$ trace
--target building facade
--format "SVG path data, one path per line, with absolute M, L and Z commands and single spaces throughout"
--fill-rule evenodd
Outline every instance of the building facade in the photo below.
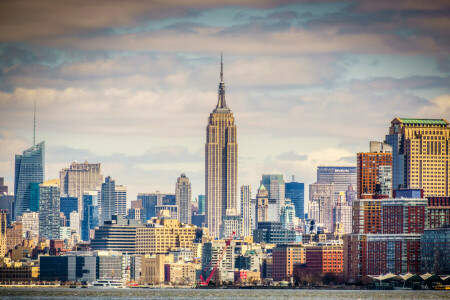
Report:
M 266 188 L 268 192 L 269 204 L 271 203 L 275 204 L 273 206 L 269 205 L 269 215 L 273 215 L 275 217 L 268 220 L 275 221 L 280 221 L 280 215 L 281 209 L 284 205 L 285 199 L 285 183 L 282 174 L 263 174 L 260 184 Z
M 191 205 L 191 184 L 185 174 L 181 174 L 181 176 L 177 179 L 175 196 L 176 194 L 176 204 L 179 208 L 178 212 L 179 214 L 179 220 L 183 223 L 187 224 L 191 224 L 191 218 L 192 214 Z
M 330 273 L 342 273 L 344 268 L 343 255 L 343 245 L 334 244 L 319 244 L 317 245 L 309 245 L 305 247 L 306 259 L 306 268 L 315 273 L 321 274 Z
M 386 144 L 380 143 L 385 146 L 374 147 L 373 144 L 377 142 L 371 142 L 371 152 L 361 153 L 357 153 L 357 187 L 358 199 L 360 199 L 362 194 L 372 194 L 375 192 L 376 184 L 379 184 L 381 189 L 381 194 L 392 197 L 392 147 Z M 384 152 L 377 152 L 380 151 Z
M 295 214 L 298 218 L 303 219 L 304 219 L 304 183 L 295 182 L 291 182 L 289 183 L 285 183 L 285 197 L 291 199 L 291 200 L 295 207 Z
M 334 183 L 334 199 L 336 202 L 339 192 L 343 192 L 347 191 L 349 186 L 351 185 L 356 188 L 357 186 L 357 168 L 349 166 L 344 167 L 326 166 L 318 166 L 317 169 L 317 182 L 330 183 Z
M 211 235 L 216 238 L 220 237 L 220 232 L 223 216 L 228 215 L 237 215 L 239 210 L 237 201 L 238 159 L 237 129 L 234 123 L 234 118 L 233 114 L 226 104 L 225 95 L 225 85 L 223 81 L 223 65 L 221 62 L 221 69 L 218 102 L 216 107 L 210 115 L 208 120 L 205 150 L 205 185 L 206 207 L 207 226 Z
M 60 171 L 61 195 L 65 195 L 75 197 L 78 199 L 78 211 L 83 211 L 83 207 L 82 196 L 85 191 L 92 191 L 98 189 L 101 185 L 103 181 L 103 177 L 101 174 L 101 163 L 95 163 L 93 164 L 86 161 L 83 163 L 78 163 L 75 161 L 71 163 L 70 168 L 65 168 Z
M 244 237 L 251 236 L 252 232 L 252 220 L 253 222 L 251 215 L 251 186 L 247 185 L 243 185 L 240 189 L 241 209 L 241 237 Z
M 49 239 L 59 239 L 60 235 L 60 188 L 58 184 L 53 181 L 48 181 L 40 184 L 40 199 L 39 222 L 39 232 L 40 236 Z
M 428 273 L 426 272 L 442 275 L 446 274 L 450 274 L 450 227 L 446 226 L 445 228 L 435 228 L 425 229 L 421 237 L 421 244 L 420 258 L 421 266 L 420 268 L 422 273 Z
M 420 188 L 424 189 L 425 196 L 448 196 L 450 187 L 449 177 L 450 177 L 449 156 L 450 133 L 449 122 L 444 119 L 427 119 L 395 118 L 391 123 L 388 136 L 386 134 L 386 143 L 392 146 L 393 150 L 393 188 L 398 189 L 399 187 L 416 188 Z
M 195 226 L 186 224 L 181 224 L 179 220 L 175 219 L 162 218 L 155 220 L 155 223 L 148 224 L 144 227 L 137 228 L 136 233 L 136 254 L 159 254 L 166 253 L 173 248 L 187 248 L 192 249 L 194 240 L 196 237 L 197 228 Z
M 288 280 L 292 277 L 295 266 L 307 263 L 306 262 L 306 257 L 305 246 L 298 244 L 281 244 L 273 248 L 272 256 L 273 258 L 273 265 L 272 272 L 273 280 L 276 281 Z
M 335 192 L 334 187 L 335 189 L 334 183 L 318 182 L 310 184 L 310 211 L 312 207 L 317 211 L 311 211 L 310 214 L 318 217 L 315 219 L 316 223 L 323 224 L 329 231 L 333 231 L 333 212 Z
M 269 206 L 268 202 L 269 200 L 269 195 L 264 185 L 263 186 L 262 184 L 258 190 L 256 197 L 256 214 L 255 223 L 257 224 L 260 222 L 264 222 L 269 221 Z
M 30 189 L 31 183 L 40 183 L 44 182 L 45 160 L 45 141 L 39 143 L 24 151 L 22 155 L 16 155 L 15 158 L 14 198 L 14 206 L 13 219 L 20 215 L 28 209 L 31 209 L 30 200 Z

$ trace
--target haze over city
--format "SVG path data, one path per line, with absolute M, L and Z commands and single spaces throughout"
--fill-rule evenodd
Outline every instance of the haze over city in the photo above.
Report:
M 128 201 L 134 200 L 138 192 L 174 192 L 176 178 L 183 172 L 191 179 L 193 197 L 204 193 L 205 166 L 204 161 L 206 127 L 208 115 L 216 105 L 220 66 L 220 52 L 224 52 L 224 80 L 227 90 L 227 104 L 234 113 L 239 147 L 238 186 L 250 184 L 255 192 L 263 173 L 283 173 L 287 182 L 294 174 L 297 181 L 308 184 L 316 181 L 316 167 L 320 165 L 356 166 L 356 152 L 366 151 L 370 140 L 382 141 L 394 117 L 450 118 L 449 5 L 447 1 L 336 1 L 330 2 L 280 1 L 221 1 L 215 4 L 205 1 L 152 3 L 136 1 L 96 1 L 79 5 L 75 2 L 31 1 L 5 1 L 0 4 L 0 173 L 6 184 L 12 187 L 14 182 L 14 155 L 32 146 L 34 101 L 37 106 L 36 141 L 46 141 L 45 179 L 58 178 L 60 170 L 75 160 L 102 163 L 102 172 L 128 187 Z

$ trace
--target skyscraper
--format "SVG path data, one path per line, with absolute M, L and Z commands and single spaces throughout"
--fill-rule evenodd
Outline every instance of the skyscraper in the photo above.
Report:
M 40 184 L 40 195 L 39 224 L 39 232 L 40 236 L 49 239 L 59 239 L 60 235 L 60 189 L 58 180 L 50 180 Z
M 93 164 L 86 161 L 83 163 L 77 163 L 76 161 L 71 164 L 69 168 L 65 168 L 60 171 L 61 193 L 63 195 L 72 196 L 78 198 L 78 210 L 79 212 L 83 211 L 82 204 L 83 206 L 82 196 L 84 191 L 93 191 L 100 187 L 104 178 L 101 174 L 101 164 L 97 163 Z
M 285 183 L 285 197 L 291 199 L 292 203 L 295 207 L 295 216 L 301 219 L 304 219 L 304 183 L 295 182 L 291 182 L 289 183 Z
M 99 225 L 99 221 L 98 198 L 98 191 L 85 191 L 83 194 L 83 212 L 81 224 L 81 239 L 84 241 L 89 241 L 89 232 L 97 226 Z
M 205 205 L 205 195 L 199 195 L 198 198 L 198 205 L 199 209 L 198 214 L 204 214 L 206 210 Z
M 295 207 L 290 199 L 287 198 L 284 205 L 281 210 L 280 219 L 284 229 L 290 229 L 288 230 L 294 229 L 294 219 L 296 216 L 295 211 Z
M 127 204 L 127 187 L 122 185 L 115 185 L 115 204 L 114 202 L 115 210 L 115 214 L 117 215 L 126 216 L 127 214 L 127 208 L 126 210 Z
M 44 181 L 45 159 L 45 143 L 44 141 L 24 151 L 22 155 L 15 155 L 15 173 L 14 196 L 15 194 L 14 205 L 15 209 L 14 214 L 14 219 L 19 216 L 28 209 L 30 209 L 30 189 L 31 183 L 41 183 Z
M 282 174 L 263 174 L 260 184 L 264 185 L 268 192 L 269 204 L 269 215 L 275 216 L 275 218 L 270 221 L 280 221 L 279 217 L 280 215 L 281 209 L 284 205 L 285 199 L 285 183 Z M 273 203 L 276 205 L 271 205 Z M 273 210 L 274 207 L 275 213 Z
M 269 198 L 269 194 L 267 190 L 264 185 L 261 185 L 259 189 L 258 190 L 256 197 L 256 223 L 262 222 L 269 221 L 269 211 L 268 213 L 269 206 L 269 202 L 268 204 Z
M 381 194 L 385 195 L 392 196 L 392 147 L 383 143 L 370 141 L 370 152 L 362 153 L 357 153 L 357 185 L 358 199 L 360 199 L 362 194 L 372 194 L 375 192 L 376 184 L 380 184 Z
M 240 195 L 241 203 L 241 237 L 251 236 L 252 229 L 251 208 L 251 187 L 248 185 L 245 185 L 241 186 L 240 191 L 241 197 Z
M 223 64 L 221 60 L 220 82 L 218 92 L 218 102 L 215 108 L 209 117 L 208 124 L 206 129 L 207 133 L 205 148 L 205 187 L 206 205 L 207 225 L 212 236 L 217 238 L 220 237 L 220 230 L 222 223 L 223 216 L 228 215 L 238 215 L 237 198 L 237 181 L 238 149 L 236 129 L 233 114 L 226 104 L 225 95 L 225 85 L 223 81 Z
M 344 192 L 348 190 L 348 186 L 351 185 L 355 188 L 357 187 L 357 167 L 346 167 L 324 166 L 319 166 L 317 169 L 317 182 L 321 182 L 332 183 L 334 184 L 334 201 L 336 202 L 339 196 L 339 192 L 343 191 Z
M 177 179 L 176 188 L 176 205 L 178 205 L 179 219 L 181 223 L 189 224 L 193 223 L 191 221 L 191 185 L 188 178 L 185 174 L 181 174 L 181 176 Z
M 101 191 L 101 218 L 100 225 L 103 225 L 104 221 L 111 220 L 113 215 L 116 213 L 115 204 L 116 200 L 115 187 L 115 180 L 114 180 L 109 176 L 105 178 L 105 182 L 103 184 L 102 182 Z
M 334 196 L 334 183 L 317 182 L 310 185 L 310 213 L 309 217 L 315 216 L 316 223 L 320 223 L 327 227 L 330 232 L 333 230 L 333 218 Z M 311 207 L 315 209 L 315 211 L 311 211 Z
M 393 150 L 393 189 L 398 189 L 400 186 L 406 188 L 423 188 L 425 196 L 448 196 L 450 191 L 450 155 L 449 157 L 450 133 L 449 122 L 444 119 L 427 119 L 395 118 L 391 123 L 388 136 L 386 134 L 386 143 L 392 146 Z

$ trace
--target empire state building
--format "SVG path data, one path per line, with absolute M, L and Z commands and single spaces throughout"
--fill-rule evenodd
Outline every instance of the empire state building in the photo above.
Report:
M 207 226 L 211 235 L 216 238 L 220 238 L 223 219 L 226 216 L 235 216 L 238 214 L 237 197 L 237 170 L 238 150 L 236 128 L 233 114 L 226 104 L 225 93 L 225 85 L 223 81 L 223 64 L 221 59 L 221 63 L 220 82 L 218 92 L 218 101 L 216 106 L 210 115 L 208 120 L 206 141 L 205 148 L 205 184 L 206 206 Z

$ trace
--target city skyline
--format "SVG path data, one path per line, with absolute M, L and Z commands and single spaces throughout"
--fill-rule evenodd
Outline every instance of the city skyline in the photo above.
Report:
M 388 133 L 388 126 L 395 117 L 449 118 L 450 113 L 448 44 L 439 22 L 447 20 L 448 4 L 437 2 L 428 6 L 420 4 L 412 10 L 402 1 L 388 9 L 366 2 L 351 5 L 345 2 L 279 4 L 268 1 L 263 4 L 208 6 L 199 1 L 193 12 L 182 6 L 175 12 L 168 6 L 150 7 L 146 18 L 136 14 L 137 5 L 121 6 L 123 20 L 116 22 L 107 17 L 95 24 L 85 24 L 81 21 L 92 7 L 73 10 L 73 15 L 80 20 L 74 26 L 61 19 L 45 20 L 45 9 L 57 16 L 56 9 L 69 9 L 62 4 L 39 7 L 41 14 L 34 12 L 34 16 L 41 25 L 38 30 L 26 20 L 14 34 L 0 33 L 2 79 L 0 83 L 0 173 L 12 190 L 14 178 L 14 157 L 32 146 L 33 102 L 37 101 L 37 141 L 46 140 L 46 179 L 58 178 L 59 172 L 73 161 L 103 164 L 102 173 L 127 186 L 130 200 L 134 200 L 138 193 L 171 192 L 180 173 L 186 173 L 192 183 L 192 196 L 204 193 L 204 125 L 211 106 L 215 103 L 218 56 L 222 49 L 227 70 L 227 95 L 239 127 L 239 186 L 250 185 L 256 192 L 261 174 L 283 174 L 287 180 L 292 175 L 305 184 L 313 184 L 317 165 L 356 166 L 355 153 L 365 151 L 369 140 L 382 141 Z M 1 5 L 14 16 L 28 13 L 6 3 Z M 4 24 L 14 24 L 14 20 L 5 17 Z M 93 36 L 105 44 L 93 43 Z M 258 39 L 271 46 L 262 47 Z M 129 43 L 132 38 L 139 38 L 139 42 Z M 119 8 L 112 2 L 110 9 Z

